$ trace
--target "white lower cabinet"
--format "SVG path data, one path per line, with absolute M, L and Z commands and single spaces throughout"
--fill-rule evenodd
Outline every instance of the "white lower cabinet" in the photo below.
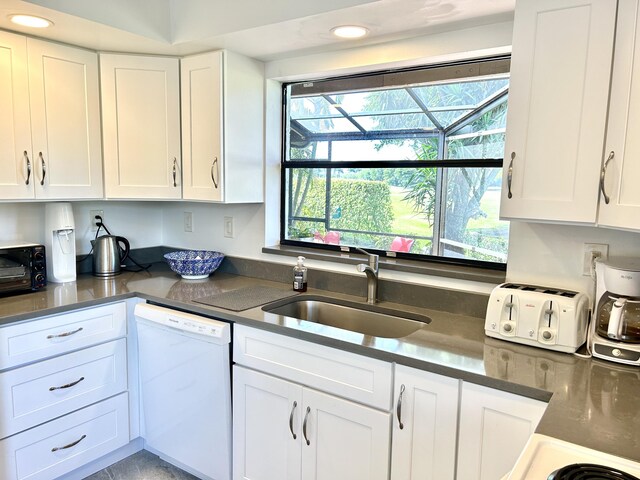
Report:
M 391 480 L 451 480 L 455 479 L 456 440 L 458 420 L 458 412 L 459 380 L 399 365 L 396 368 L 394 387 L 395 397 L 395 416 L 393 422 L 392 463 Z
M 390 363 L 258 329 L 236 325 L 234 336 L 233 410 L 234 414 L 234 480 L 385 480 L 498 480 L 510 471 L 544 412 L 547 403 L 402 365 L 395 365 L 395 376 Z
M 0 373 L 0 403 L 3 407 L 0 411 L 0 438 L 8 436 L 113 395 L 123 392 L 127 389 L 127 370 L 126 339 L 121 339 L 15 369 Z
M 458 445 L 457 480 L 495 480 L 500 479 L 511 470 L 529 438 L 533 433 L 543 414 L 547 404 L 543 402 L 524 397 L 469 383 L 463 383 L 460 407 L 460 424 Z
M 383 480 L 388 478 L 389 456 L 390 414 L 259 372 L 236 366 L 234 370 L 234 478 L 250 480 L 297 480 Z
M 234 479 L 264 480 L 270 479 L 289 480 L 296 480 L 300 478 L 301 467 L 300 420 L 300 412 L 302 408 L 302 390 L 299 385 L 264 374 L 240 367 L 234 365 L 233 374 L 233 404 L 234 420 L 233 425 Z
M 126 392 L 116 396 L 0 441 L 0 479 L 5 480 L 49 480 L 54 479 L 127 444 L 129 440 L 128 396 Z
M 137 433 L 135 427 L 130 429 L 129 378 L 127 327 L 127 307 L 124 301 L 41 318 L 0 328 L 0 480 L 53 480 L 129 444 L 132 432 Z

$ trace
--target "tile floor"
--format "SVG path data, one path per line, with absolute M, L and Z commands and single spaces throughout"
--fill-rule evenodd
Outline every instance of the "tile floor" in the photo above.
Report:
M 85 480 L 196 480 L 198 478 L 162 460 L 157 456 L 145 450 L 143 450 L 133 455 L 122 460 L 86 478 Z

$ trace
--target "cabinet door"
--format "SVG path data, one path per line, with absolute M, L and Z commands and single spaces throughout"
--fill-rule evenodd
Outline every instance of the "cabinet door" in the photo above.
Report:
M 264 65 L 260 62 L 226 50 L 224 56 L 224 157 L 225 162 L 224 185 L 224 199 L 226 203 L 264 202 L 263 174 L 264 170 L 264 117 L 265 113 L 264 96 Z
M 392 460 L 391 480 L 453 480 L 455 471 L 456 441 L 458 414 L 459 380 L 401 366 L 397 366 L 394 389 L 396 402 L 395 416 L 393 423 Z
M 233 432 L 234 480 L 300 480 L 300 447 L 301 443 L 302 387 L 280 379 L 238 366 L 233 367 L 233 409 L 234 413 Z
M 170 58 L 106 54 L 100 56 L 102 100 L 105 186 L 105 197 L 112 198 L 177 199 L 181 198 L 179 71 L 178 59 Z
M 529 438 L 533 433 L 546 407 L 546 403 L 474 384 L 463 383 L 461 396 L 457 470 L 457 480 L 493 480 L 500 479 L 511 470 Z
M 183 198 L 190 200 L 222 201 L 224 167 L 222 143 L 222 94 L 223 90 L 222 75 L 222 52 L 213 52 L 181 59 L 182 142 L 183 152 Z
M 29 79 L 33 147 L 36 178 L 36 197 L 42 199 L 82 199 L 99 198 L 103 197 L 102 178 L 102 152 L 100 132 L 100 116 L 97 54 L 83 49 L 69 47 L 28 38 L 28 51 Z
M 26 38 L 0 30 L 0 99 L 0 164 L 4 166 L 0 170 L 0 199 L 11 199 L 34 198 L 34 182 L 29 105 Z
M 304 389 L 303 395 L 302 428 L 302 480 L 385 480 L 389 478 L 390 414 L 313 390 Z
M 637 183 L 640 178 L 640 139 L 637 133 L 640 129 L 640 36 L 636 33 L 640 27 L 640 10 L 637 0 L 620 0 L 616 38 L 616 48 L 612 79 L 609 119 L 605 152 L 605 163 L 611 155 L 611 160 L 606 163 L 604 181 L 604 192 L 601 196 L 598 223 L 602 225 L 636 230 L 640 230 L 640 190 Z
M 501 218 L 588 223 L 596 222 L 597 194 L 606 121 L 616 10 L 616 2 L 593 0 L 520 0 L 517 5 L 514 23 L 513 45 L 501 206 Z

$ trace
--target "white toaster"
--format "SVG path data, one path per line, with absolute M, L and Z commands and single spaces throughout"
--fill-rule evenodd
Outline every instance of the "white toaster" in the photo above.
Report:
M 485 331 L 487 336 L 562 352 L 575 352 L 586 340 L 589 309 L 588 297 L 581 293 L 558 289 L 510 283 L 505 283 L 494 288 L 490 296 L 486 314 Z

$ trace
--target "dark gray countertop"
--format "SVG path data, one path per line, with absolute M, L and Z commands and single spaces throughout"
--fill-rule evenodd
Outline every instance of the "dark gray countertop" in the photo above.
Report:
M 206 281 L 185 281 L 166 268 L 160 267 L 153 272 L 125 273 L 112 279 L 102 279 L 87 275 L 80 275 L 77 281 L 67 284 L 50 284 L 42 291 L 0 298 L 0 325 L 30 320 L 34 318 L 137 296 L 156 303 L 220 319 L 253 326 L 365 355 L 410 366 L 546 401 L 549 405 L 538 427 L 537 432 L 640 462 L 640 369 L 496 340 L 484 335 L 484 319 L 386 302 L 379 304 L 385 307 L 430 316 L 432 320 L 428 327 L 401 339 L 377 338 L 267 313 L 258 307 L 240 312 L 233 312 L 192 302 L 194 298 L 209 296 L 253 285 L 284 287 L 280 283 L 217 272 Z M 364 303 L 364 299 L 320 290 L 308 290 L 307 295 L 319 295 Z

